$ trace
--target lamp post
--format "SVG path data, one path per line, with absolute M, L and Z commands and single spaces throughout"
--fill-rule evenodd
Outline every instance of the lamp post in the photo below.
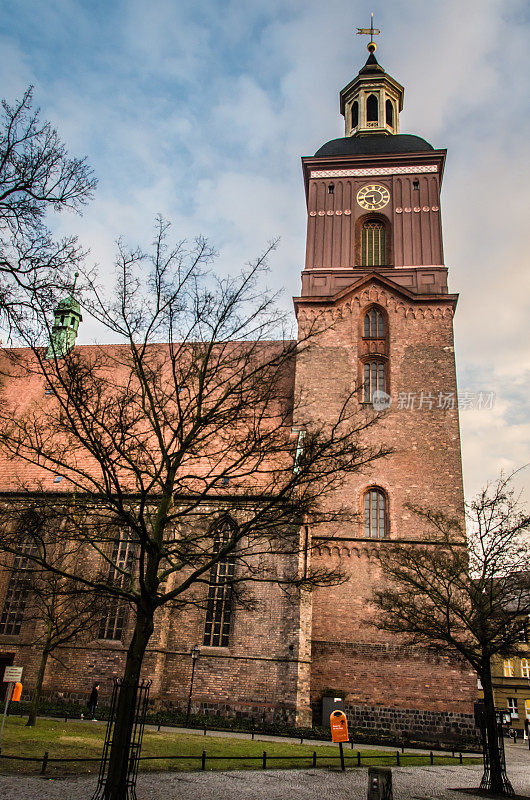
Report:
M 191 650 L 192 664 L 192 668 L 190 686 L 188 702 L 186 718 L 186 725 L 188 725 L 190 716 L 191 708 L 192 697 L 194 678 L 195 669 L 196 663 L 200 655 L 200 649 L 198 645 L 194 645 Z

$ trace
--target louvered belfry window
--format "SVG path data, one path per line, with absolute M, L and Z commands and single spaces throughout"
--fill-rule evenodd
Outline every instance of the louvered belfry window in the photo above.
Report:
M 386 257 L 386 244 L 385 227 L 383 223 L 377 220 L 368 220 L 363 225 L 361 232 L 361 266 L 381 266 L 385 265 Z
M 203 644 L 207 646 L 218 647 L 227 647 L 229 643 L 232 609 L 232 589 L 231 582 L 234 575 L 235 553 L 230 553 L 222 560 L 213 565 L 210 571 L 209 588 Z M 234 530 L 234 523 L 230 520 L 224 520 L 216 531 L 213 543 L 213 554 L 217 554 L 230 539 Z
M 364 404 L 372 402 L 375 390 L 386 392 L 385 364 L 381 361 L 371 361 L 364 363 L 363 399 Z
M 378 489 L 371 489 L 365 493 L 364 504 L 365 538 L 383 538 L 385 535 L 386 519 L 386 501 L 384 493 Z
M 134 544 L 128 535 L 123 534 L 114 540 L 112 555 L 112 562 L 117 568 L 110 566 L 108 579 L 109 584 L 122 587 L 130 580 L 134 562 Z M 126 602 L 117 597 L 110 597 L 107 612 L 101 622 L 98 638 L 118 641 L 122 638 L 127 618 L 128 607 Z
M 31 565 L 30 555 L 36 554 L 37 548 L 34 539 L 29 536 L 24 542 L 20 553 L 16 555 L 13 564 L 0 621 L 0 634 L 9 635 L 19 635 L 22 625 L 29 592 L 29 576 L 28 571 Z

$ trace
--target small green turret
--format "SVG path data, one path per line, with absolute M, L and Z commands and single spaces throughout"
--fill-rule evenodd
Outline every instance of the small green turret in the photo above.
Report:
M 82 320 L 81 308 L 79 302 L 74 298 L 75 284 L 79 273 L 75 273 L 75 279 L 71 294 L 66 298 L 60 301 L 54 311 L 54 323 L 51 334 L 51 340 L 45 357 L 49 359 L 55 357 L 60 358 L 67 354 L 74 346 L 79 325 Z

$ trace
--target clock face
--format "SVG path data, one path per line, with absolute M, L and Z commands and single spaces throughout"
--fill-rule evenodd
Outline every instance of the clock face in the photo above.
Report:
M 390 194 L 387 188 L 378 184 L 370 184 L 362 187 L 357 194 L 357 201 L 360 206 L 367 210 L 378 210 L 384 208 L 388 203 L 390 199 Z

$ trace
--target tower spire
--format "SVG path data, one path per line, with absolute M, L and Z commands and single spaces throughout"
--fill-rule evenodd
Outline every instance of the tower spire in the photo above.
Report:
M 51 334 L 50 341 L 45 358 L 60 358 L 67 354 L 74 346 L 77 335 L 79 325 L 82 320 L 81 308 L 79 303 L 74 296 L 77 280 L 80 274 L 76 271 L 70 295 L 59 302 L 54 311 L 54 323 Z
M 357 35 L 368 35 L 370 39 L 367 45 L 369 55 L 365 65 L 361 68 L 358 75 L 340 92 L 340 102 L 341 112 L 345 118 L 345 136 L 356 136 L 378 134 L 393 135 L 399 133 L 399 114 L 403 106 L 404 88 L 388 74 L 375 58 L 376 44 L 373 37 L 380 35 L 381 30 L 375 26 L 372 12 L 370 28 L 357 28 Z

